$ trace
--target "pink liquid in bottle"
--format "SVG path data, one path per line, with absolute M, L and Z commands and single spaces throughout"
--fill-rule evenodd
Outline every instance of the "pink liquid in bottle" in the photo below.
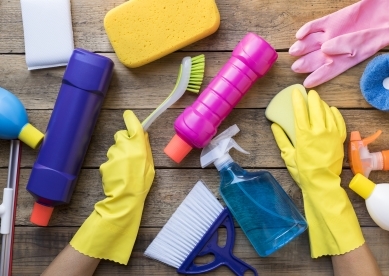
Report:
M 188 154 L 193 147 L 202 148 L 208 144 L 212 138 L 217 132 L 217 128 L 238 103 L 254 83 L 258 79 L 264 76 L 275 62 L 278 56 L 276 52 L 269 43 L 259 36 L 253 33 L 248 33 L 239 43 L 233 51 L 231 57 L 193 104 L 185 109 L 176 120 L 174 126 L 176 134 L 165 148 L 164 152 L 177 163 L 181 162 L 184 157 Z

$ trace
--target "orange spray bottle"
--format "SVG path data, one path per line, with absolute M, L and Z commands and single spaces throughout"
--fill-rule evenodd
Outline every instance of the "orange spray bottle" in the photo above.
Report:
M 364 175 L 365 177 L 369 177 L 369 175 L 372 170 L 389 170 L 389 150 L 382 151 L 378 152 L 370 152 L 367 146 L 374 141 L 381 135 L 382 131 L 378 130 L 376 133 L 366 138 L 362 139 L 359 131 L 352 131 L 351 134 L 348 153 L 350 165 L 353 173 L 355 174 L 359 173 Z

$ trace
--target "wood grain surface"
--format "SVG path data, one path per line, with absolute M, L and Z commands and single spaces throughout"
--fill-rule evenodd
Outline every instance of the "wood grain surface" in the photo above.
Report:
M 70 204 L 55 208 L 49 227 L 35 227 L 29 220 L 34 199 L 25 188 L 38 152 L 23 145 L 17 211 L 13 263 L 13 275 L 39 275 L 66 245 L 93 209 L 94 204 L 105 197 L 102 187 L 99 166 L 107 160 L 106 154 L 109 147 L 114 143 L 113 136 L 115 132 L 125 127 L 122 117 L 124 110 L 132 109 L 141 121 L 161 103 L 174 87 L 181 61 L 186 56 L 193 56 L 204 53 L 206 57 L 206 69 L 203 90 L 230 56 L 232 50 L 241 38 L 249 31 L 257 33 L 269 41 L 278 52 L 279 58 L 269 73 L 255 84 L 219 128 L 219 132 L 236 123 L 242 131 L 234 139 L 251 154 L 245 155 L 235 151 L 230 151 L 234 160 L 249 171 L 267 170 L 272 173 L 303 213 L 303 207 L 301 191 L 291 178 L 282 159 L 270 129 L 271 124 L 265 117 L 265 108 L 277 92 L 290 85 L 303 82 L 307 74 L 296 74 L 289 68 L 296 59 L 286 52 L 295 40 L 295 33 L 304 23 L 331 13 L 356 2 L 355 0 L 272 0 L 216 0 L 221 16 L 221 25 L 216 33 L 183 49 L 144 66 L 134 69 L 127 68 L 119 62 L 108 40 L 103 25 L 103 20 L 106 12 L 126 1 L 102 0 L 72 0 L 72 17 L 75 45 L 111 58 L 115 64 L 114 76 L 99 118 Z M 143 252 L 199 179 L 203 179 L 224 206 L 218 190 L 219 182 L 218 174 L 213 166 L 202 170 L 199 160 L 201 150 L 195 149 L 179 164 L 174 163 L 163 153 L 163 149 L 174 134 L 173 123 L 182 110 L 196 99 L 196 94 L 188 92 L 157 120 L 148 130 L 156 169 L 155 180 L 146 201 L 139 234 L 129 264 L 125 266 L 103 260 L 94 274 L 99 275 L 176 275 L 175 269 L 143 256 Z M 20 2 L 16 0 L 0 0 L 0 86 L 13 92 L 25 105 L 31 123 L 41 130 L 45 131 L 58 93 L 65 67 L 28 71 L 25 61 L 23 31 Z M 373 108 L 363 99 L 359 85 L 360 78 L 370 58 L 330 81 L 315 88 L 328 104 L 339 108 L 346 122 L 348 132 L 358 129 L 365 138 L 380 128 L 384 133 L 368 148 L 373 152 L 389 148 L 389 114 Z M 257 269 L 260 275 L 333 275 L 330 257 L 311 259 L 307 232 L 268 258 L 259 258 L 239 227 L 235 224 L 237 233 L 234 253 Z M 374 254 L 384 275 L 389 275 L 389 234 L 374 223 L 367 212 L 364 200 L 349 189 L 348 184 L 353 176 L 347 156 L 349 134 L 344 147 L 345 154 L 341 185 L 346 191 L 355 209 L 367 242 Z M 0 140 L 0 182 L 6 184 L 10 141 Z M 389 172 L 371 172 L 371 179 L 377 183 L 388 182 Z M 209 275 L 232 275 L 231 271 L 223 266 Z
M 234 254 L 257 269 L 259 275 L 333 275 L 331 262 L 330 258 L 324 257 L 316 259 L 310 258 L 308 237 L 307 233 L 304 233 L 286 246 L 269 257 L 265 258 L 259 258 L 240 228 L 236 228 L 236 236 Z M 21 264 L 14 266 L 13 273 L 16 275 L 38 275 L 66 245 L 78 229 L 74 227 L 50 227 L 45 229 L 28 227 L 19 227 L 16 232 L 15 239 L 15 250 L 14 261 Z M 142 227 L 140 231 L 131 256 L 129 264 L 125 266 L 103 260 L 96 271 L 95 275 L 176 275 L 175 269 L 156 261 L 147 258 L 143 256 L 144 251 L 158 233 L 159 228 L 148 228 Z M 363 227 L 363 233 L 381 269 L 386 276 L 389 269 L 389 252 L 381 243 L 389 244 L 389 237 L 386 232 L 376 227 Z M 220 267 L 208 275 L 234 275 L 230 270 L 224 267 Z

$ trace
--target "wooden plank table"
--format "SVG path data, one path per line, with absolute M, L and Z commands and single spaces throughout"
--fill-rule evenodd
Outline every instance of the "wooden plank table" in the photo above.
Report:
M 230 56 L 232 49 L 249 30 L 261 35 L 277 49 L 279 59 L 267 75 L 256 83 L 218 130 L 223 130 L 236 122 L 242 131 L 236 137 L 237 142 L 252 154 L 248 156 L 232 151 L 233 158 L 246 169 L 255 170 L 266 169 L 272 173 L 302 210 L 301 191 L 289 176 L 272 135 L 269 123 L 263 114 L 268 103 L 277 92 L 294 83 L 302 83 L 306 75 L 294 73 L 289 69 L 294 59 L 286 51 L 294 41 L 295 32 L 305 23 L 352 4 L 354 0 L 339 1 L 335 0 L 216 0 L 222 20 L 219 30 L 209 37 L 152 63 L 136 69 L 128 69 L 118 61 L 106 36 L 102 22 L 106 12 L 125 1 L 103 0 L 72 0 L 72 15 L 75 45 L 107 56 L 115 61 L 115 73 L 92 139 L 75 192 L 69 205 L 55 208 L 49 227 L 43 228 L 35 226 L 28 221 L 34 200 L 25 189 L 37 152 L 23 145 L 13 262 L 13 275 L 36 275 L 41 273 L 70 240 L 79 227 L 92 211 L 95 203 L 104 197 L 98 168 L 106 159 L 106 152 L 113 143 L 113 134 L 124 127 L 122 116 L 123 110 L 132 109 L 141 121 L 169 94 L 175 83 L 180 62 L 184 56 L 204 53 L 206 57 L 206 68 L 204 88 Z M 197 97 L 187 92 L 182 99 L 159 118 L 149 131 L 156 172 L 154 183 L 146 202 L 140 230 L 129 264 L 125 266 L 102 260 L 95 275 L 175 275 L 175 269 L 144 257 L 143 252 L 197 181 L 202 178 L 218 197 L 218 174 L 214 168 L 201 169 L 199 162 L 200 150 L 193 150 L 181 164 L 177 165 L 163 153 L 163 149 L 173 135 L 173 123 L 178 114 Z M 44 132 L 57 96 L 64 68 L 28 71 L 25 63 L 22 21 L 19 0 L 0 0 L 0 86 L 16 94 L 27 108 L 31 123 Z M 327 103 L 338 107 L 345 118 L 348 131 L 359 130 L 364 137 L 381 128 L 384 132 L 381 137 L 370 146 L 371 152 L 389 148 L 389 114 L 373 109 L 362 97 L 359 86 L 359 80 L 366 65 L 366 61 L 317 88 L 320 95 Z M 261 275 L 333 275 L 330 257 L 311 259 L 307 232 L 268 258 L 259 258 L 238 226 L 235 254 L 256 268 Z M 353 175 L 346 157 L 342 174 L 342 185 L 346 190 L 356 211 L 366 239 L 384 274 L 389 276 L 389 233 L 379 228 L 369 217 L 363 199 L 346 187 Z M 0 182 L 6 184 L 9 149 L 9 141 L 0 141 Z M 373 172 L 370 178 L 378 183 L 388 182 L 389 172 Z M 227 268 L 219 268 L 211 275 L 233 275 Z

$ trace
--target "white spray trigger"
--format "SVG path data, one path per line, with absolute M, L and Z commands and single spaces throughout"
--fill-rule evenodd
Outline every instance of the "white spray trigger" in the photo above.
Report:
M 217 144 L 218 142 L 227 138 L 230 138 L 236 135 L 240 130 L 236 124 L 234 124 L 212 139 L 209 144 Z
M 227 129 L 210 141 L 210 143 L 202 150 L 201 154 L 200 161 L 202 168 L 206 167 L 217 160 L 222 157 L 227 153 L 228 153 L 231 148 L 234 148 L 243 153 L 248 154 L 250 153 L 246 151 L 241 147 L 240 147 L 232 137 L 236 135 L 240 131 L 236 124 Z

